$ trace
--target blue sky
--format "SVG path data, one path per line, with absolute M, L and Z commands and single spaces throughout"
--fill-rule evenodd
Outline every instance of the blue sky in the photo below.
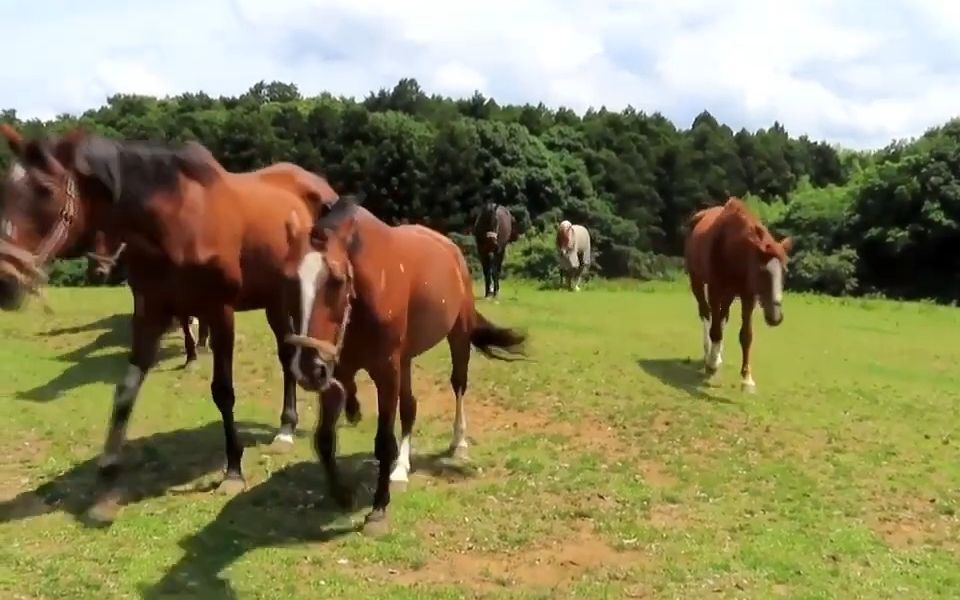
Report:
M 125 92 L 163 95 L 189 91 L 236 94 L 260 79 L 295 82 L 305 94 L 327 91 L 357 97 L 411 75 L 428 91 L 465 97 L 477 89 L 504 102 L 537 102 L 583 110 L 592 105 L 618 109 L 630 104 L 648 112 L 659 111 L 684 127 L 704 108 L 732 127 L 758 128 L 779 120 L 792 132 L 856 148 L 880 147 L 893 139 L 913 136 L 960 113 L 960 2 L 947 0 L 597 0 L 487 0 L 481 2 L 374 0 L 1 0 L 0 13 L 8 62 L 0 72 L 0 107 L 16 108 L 22 116 L 49 118 L 61 112 L 77 112 L 101 104 L 110 93 Z

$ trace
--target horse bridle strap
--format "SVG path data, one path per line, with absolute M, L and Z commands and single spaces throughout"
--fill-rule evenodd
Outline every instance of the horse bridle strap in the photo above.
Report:
M 119 259 L 126 247 L 126 242 L 122 242 L 116 251 L 111 255 L 103 255 L 93 252 L 88 252 L 87 256 L 99 264 L 108 267 L 114 267 Z
M 307 335 L 289 334 L 284 338 L 287 343 L 315 350 L 324 362 L 338 363 L 345 341 L 345 336 L 350 320 L 354 300 L 356 296 L 353 281 L 353 271 L 352 266 L 348 261 L 347 266 L 347 281 L 348 289 L 346 306 L 336 336 L 334 343 L 312 337 Z
M 30 252 L 6 240 L 0 239 L 0 254 L 13 259 L 22 265 L 24 271 L 15 275 L 21 283 L 32 289 L 46 281 L 47 276 L 42 267 L 61 246 L 69 234 L 70 227 L 75 219 L 77 211 L 78 192 L 76 180 L 67 174 L 64 189 L 64 204 L 60 211 L 56 222 L 50 233 L 43 239 L 35 252 Z

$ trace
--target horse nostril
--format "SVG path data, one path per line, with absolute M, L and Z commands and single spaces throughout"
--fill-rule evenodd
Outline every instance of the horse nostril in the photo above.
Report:
M 326 365 L 318 361 L 314 369 L 314 375 L 316 380 L 321 382 L 327 380 L 327 369 Z

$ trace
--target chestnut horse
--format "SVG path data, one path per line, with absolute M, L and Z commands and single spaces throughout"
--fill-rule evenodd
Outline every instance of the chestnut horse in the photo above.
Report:
M 506 207 L 490 201 L 482 207 L 474 223 L 473 233 L 483 272 L 485 285 L 485 297 L 497 297 L 499 293 L 501 271 L 507 245 L 517 239 L 519 233 L 515 219 L 510 211 Z
M 452 363 L 451 382 L 456 404 L 450 450 L 455 456 L 465 454 L 467 447 L 464 402 L 472 344 L 489 357 L 510 361 L 523 356 L 524 334 L 492 324 L 475 309 L 471 276 L 463 254 L 451 239 L 420 225 L 389 226 L 346 197 L 323 209 L 324 213 L 311 230 L 310 245 L 295 268 L 301 284 L 301 333 L 288 339 L 298 347 L 293 370 L 303 389 L 321 391 L 321 419 L 315 434 L 315 446 L 327 472 L 331 492 L 344 507 L 352 505 L 352 494 L 341 482 L 336 463 L 336 425 L 344 403 L 349 420 L 359 420 L 355 375 L 360 369 L 367 372 L 375 384 L 378 397 L 378 422 L 374 453 L 379 462 L 379 475 L 372 508 L 365 521 L 365 532 L 375 535 L 385 530 L 391 483 L 406 484 L 410 467 L 411 435 L 418 407 L 411 385 L 413 359 L 447 338 Z M 393 428 L 399 403 L 401 439 L 399 450 Z
M 739 337 L 742 350 L 742 390 L 752 392 L 756 387 L 751 371 L 750 358 L 752 339 L 752 312 L 759 298 L 767 324 L 773 328 L 783 322 L 782 302 L 783 286 L 792 239 L 788 237 L 778 242 L 739 198 L 730 197 L 724 205 L 700 210 L 691 217 L 685 245 L 685 260 L 692 291 L 697 301 L 699 316 L 703 324 L 703 343 L 705 367 L 708 374 L 716 372 L 722 361 L 723 328 L 728 320 L 730 307 L 736 296 L 741 300 L 742 322 Z
M 120 454 L 125 438 L 126 426 L 147 373 L 155 363 L 159 340 L 173 317 L 195 315 L 209 323 L 213 356 L 212 397 L 223 418 L 226 464 L 220 490 L 232 494 L 246 487 L 240 466 L 243 450 L 234 421 L 233 353 L 235 340 L 234 313 L 263 308 L 275 337 L 284 380 L 281 427 L 275 441 L 288 448 L 296 425 L 296 382 L 289 367 L 294 348 L 283 341 L 291 330 L 283 292 L 286 279 L 283 267 L 292 251 L 288 234 L 301 226 L 305 238 L 318 206 L 338 197 L 324 179 L 291 164 L 278 164 L 250 173 L 228 173 L 200 143 L 192 142 L 182 146 L 114 140 L 75 130 L 59 138 L 26 139 L 10 126 L 0 124 L 0 130 L 27 176 L 8 182 L 1 214 L 5 239 L 0 246 L 0 307 L 16 309 L 25 290 L 38 287 L 47 260 L 87 246 L 95 231 L 112 230 L 125 241 L 129 281 L 135 300 L 132 346 L 127 373 L 116 387 L 112 414 L 99 470 L 100 482 L 108 488 L 92 509 L 91 518 L 113 518 L 119 497 Z
M 575 225 L 565 219 L 558 226 L 555 242 L 559 260 L 562 280 L 567 288 L 576 291 L 580 290 L 579 284 L 584 271 L 589 267 L 592 261 L 591 252 L 591 241 L 589 231 L 583 225 Z
M 95 233 L 93 250 L 86 253 L 87 262 L 86 281 L 90 284 L 96 284 L 123 281 L 126 277 L 126 267 L 123 253 L 127 245 L 102 231 Z M 204 320 L 196 319 L 198 332 L 194 335 L 191 326 L 195 318 L 191 317 L 177 317 L 184 337 L 184 344 L 186 356 L 185 368 L 197 360 L 197 349 L 206 347 L 209 334 L 209 328 Z

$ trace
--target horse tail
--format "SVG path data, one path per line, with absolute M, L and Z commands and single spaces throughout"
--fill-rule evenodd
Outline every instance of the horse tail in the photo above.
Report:
M 470 334 L 471 344 L 488 357 L 492 359 L 507 361 L 518 360 L 515 358 L 493 352 L 492 348 L 498 348 L 515 355 L 525 356 L 523 346 L 527 338 L 525 334 L 516 330 L 497 326 L 484 317 L 479 311 L 475 311 L 476 322 Z

